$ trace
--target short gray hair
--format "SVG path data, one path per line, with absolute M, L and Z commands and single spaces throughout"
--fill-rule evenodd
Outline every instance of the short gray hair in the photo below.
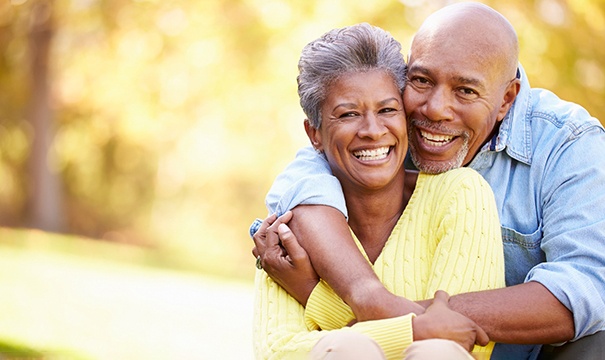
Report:
M 299 62 L 298 89 L 301 106 L 312 126 L 318 129 L 321 125 L 321 108 L 326 97 L 326 91 L 330 84 L 346 73 L 364 72 L 374 70 L 382 70 L 391 75 L 398 88 L 402 92 L 405 85 L 406 73 L 407 68 L 401 50 L 401 44 L 396 40 L 385 30 L 366 23 L 362 23 L 342 28 L 331 30 L 319 38 L 309 43 L 303 48 Z

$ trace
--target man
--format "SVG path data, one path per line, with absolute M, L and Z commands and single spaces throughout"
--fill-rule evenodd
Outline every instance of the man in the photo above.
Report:
M 436 173 L 460 166 L 468 166 L 478 171 L 491 185 L 496 197 L 502 228 L 506 266 L 507 288 L 452 296 L 449 302 L 450 307 L 475 321 L 497 345 L 491 358 L 538 358 L 540 346 L 507 344 L 550 344 L 576 340 L 603 330 L 605 326 L 605 135 L 604 128 L 581 107 L 561 100 L 547 90 L 531 89 L 523 69 L 519 66 L 517 37 L 510 23 L 493 9 L 478 3 L 459 3 L 444 8 L 427 18 L 413 40 L 409 55 L 408 84 L 403 92 L 409 131 L 410 151 L 415 164 L 422 171 Z M 290 227 L 307 253 L 315 270 L 351 308 L 358 321 L 398 316 L 399 300 L 379 283 L 368 264 L 357 254 L 342 214 L 347 215 L 338 187 L 313 187 L 301 177 L 310 174 L 328 184 L 321 157 L 308 155 L 298 158 L 276 181 L 267 198 L 269 208 L 279 213 L 294 207 Z M 295 254 L 294 258 L 264 256 L 260 260 L 288 291 L 310 294 L 310 288 L 292 281 L 304 255 Z M 277 233 L 278 221 L 267 230 Z M 292 236 L 281 227 L 282 237 Z

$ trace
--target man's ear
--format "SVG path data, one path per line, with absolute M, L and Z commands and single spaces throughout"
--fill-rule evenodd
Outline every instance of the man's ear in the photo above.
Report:
M 321 139 L 321 135 L 320 131 L 312 126 L 310 121 L 307 119 L 305 119 L 304 124 L 305 130 L 310 141 L 312 145 L 315 149 L 316 150 L 320 152 L 323 152 L 323 144 Z
M 521 83 L 519 79 L 513 79 L 508 85 L 505 91 L 501 106 L 498 112 L 497 121 L 502 121 L 508 112 L 515 100 L 518 94 L 520 89 Z

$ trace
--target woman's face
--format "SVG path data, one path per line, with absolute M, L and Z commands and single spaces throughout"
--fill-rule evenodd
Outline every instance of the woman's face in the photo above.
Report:
M 397 176 L 402 174 L 402 166 L 407 150 L 407 131 L 402 96 L 393 79 L 388 73 L 380 70 L 375 70 L 367 72 L 343 74 L 327 88 L 327 96 L 321 109 L 322 125 L 318 130 L 306 125 L 307 132 L 316 149 L 324 151 L 333 172 L 344 188 L 351 186 L 361 187 L 365 189 L 380 189 L 391 183 Z

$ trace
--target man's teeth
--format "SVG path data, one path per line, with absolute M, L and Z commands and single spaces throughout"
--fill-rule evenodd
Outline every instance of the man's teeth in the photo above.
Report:
M 420 133 L 423 138 L 428 142 L 435 146 L 441 146 L 446 144 L 450 142 L 454 137 L 455 136 L 449 135 L 445 135 L 435 134 L 427 132 L 420 130 Z
M 373 149 L 369 149 L 356 151 L 352 154 L 356 157 L 361 160 L 367 161 L 372 160 L 380 160 L 386 158 L 389 152 L 390 147 L 380 147 L 382 148 Z

